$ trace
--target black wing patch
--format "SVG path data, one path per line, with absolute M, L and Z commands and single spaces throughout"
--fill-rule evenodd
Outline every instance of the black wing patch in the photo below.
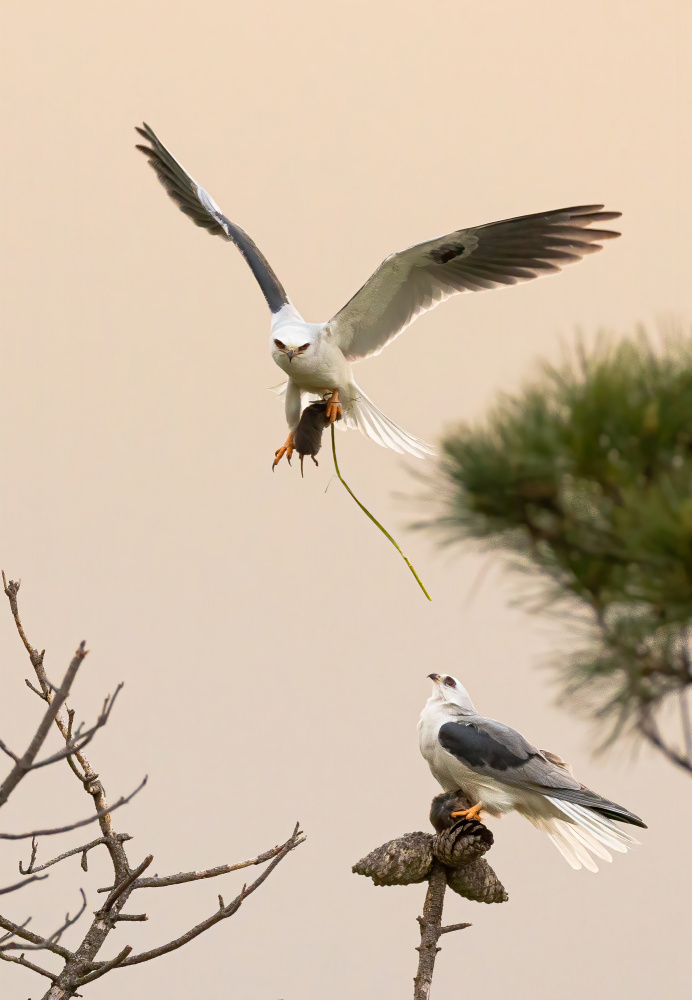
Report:
M 465 250 L 465 245 L 458 243 L 446 243 L 430 251 L 430 257 L 438 263 L 446 263 L 458 257 L 462 256 Z
M 472 768 L 490 767 L 494 770 L 504 771 L 525 765 L 527 760 L 536 754 L 517 755 L 487 733 L 472 724 L 449 722 L 441 726 L 437 738 L 444 749 Z

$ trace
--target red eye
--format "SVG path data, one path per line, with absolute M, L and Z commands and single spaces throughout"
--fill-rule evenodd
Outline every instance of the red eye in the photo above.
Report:
M 281 350 L 285 350 L 285 346 L 280 340 L 276 339 L 275 338 L 274 342 L 277 347 Z
M 444 678 L 444 684 L 451 687 L 455 687 L 455 681 L 452 677 L 448 676 Z
M 308 343 L 305 344 L 300 346 L 299 349 L 300 351 L 304 351 L 311 345 Z

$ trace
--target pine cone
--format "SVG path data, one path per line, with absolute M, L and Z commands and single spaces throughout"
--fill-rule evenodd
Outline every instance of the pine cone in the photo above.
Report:
M 433 853 L 442 863 L 451 868 L 456 868 L 466 865 L 485 854 L 493 844 L 493 833 L 478 820 L 466 820 L 462 818 L 451 827 L 440 832 L 433 837 L 432 846 Z
M 470 900 L 487 903 L 500 903 L 508 900 L 508 894 L 487 861 L 483 858 L 478 858 L 462 868 L 448 869 L 447 882 L 450 889 Z
M 431 845 L 433 837 L 429 834 L 422 832 L 412 832 L 387 843 L 373 851 L 353 866 L 352 872 L 372 878 L 374 884 L 382 886 L 405 885 L 424 882 L 427 877 L 433 860 Z

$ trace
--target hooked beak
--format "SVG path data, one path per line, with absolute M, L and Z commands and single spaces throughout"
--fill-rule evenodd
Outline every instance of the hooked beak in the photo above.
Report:
M 427 677 L 430 679 L 434 682 L 438 682 L 440 679 L 440 675 L 436 673 L 432 673 Z
M 295 351 L 291 349 L 286 352 L 286 354 L 289 360 L 289 362 L 292 362 L 293 356 L 294 358 L 296 352 Z

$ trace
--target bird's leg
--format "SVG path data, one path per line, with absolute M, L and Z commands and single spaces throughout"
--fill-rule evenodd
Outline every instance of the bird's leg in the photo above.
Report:
M 327 419 L 331 424 L 338 420 L 342 418 L 342 409 L 339 400 L 339 393 L 337 389 L 334 389 L 331 394 L 327 403 L 325 415 Z
M 482 808 L 482 803 L 478 802 L 470 808 L 465 810 L 457 811 L 451 813 L 451 818 L 463 818 L 467 820 L 476 819 L 480 821 L 479 815 Z
M 293 432 L 290 432 L 283 446 L 276 450 L 275 454 L 275 458 L 272 464 L 272 472 L 276 466 L 284 455 L 285 453 L 289 465 L 294 449 L 294 443 Z

